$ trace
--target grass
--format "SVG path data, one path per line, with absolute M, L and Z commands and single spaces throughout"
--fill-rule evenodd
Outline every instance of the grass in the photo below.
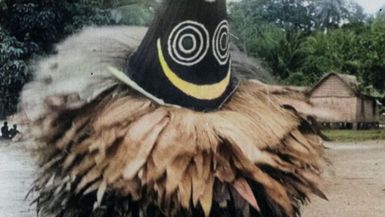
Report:
M 333 141 L 341 141 L 348 142 L 357 141 L 378 140 L 385 140 L 385 129 L 378 129 L 376 130 L 324 130 L 323 132 L 327 137 Z

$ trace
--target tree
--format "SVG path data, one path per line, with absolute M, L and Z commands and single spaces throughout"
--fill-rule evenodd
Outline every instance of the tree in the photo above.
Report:
M 122 0 L 65 0 L 61 1 L 51 0 L 0 0 L 0 97 L 0 119 L 9 114 L 15 111 L 17 102 L 18 94 L 25 83 L 32 77 L 28 62 L 38 55 L 46 55 L 54 52 L 54 44 L 64 39 L 68 35 L 81 30 L 84 26 L 96 25 L 129 24 L 144 25 L 148 23 L 152 15 L 151 7 L 156 6 L 155 0 L 138 1 Z M 121 10 L 126 7 L 131 7 L 131 10 Z
M 385 17 L 378 17 L 369 27 L 368 31 L 364 32 L 361 37 L 362 39 L 360 45 L 362 49 L 362 60 L 363 64 L 362 77 L 367 85 L 373 85 L 374 88 L 381 91 L 385 91 L 385 52 L 384 54 L 385 46 Z
M 0 26 L 0 119 L 2 119 L 6 116 L 11 114 L 16 109 L 18 94 L 21 90 L 23 84 L 30 79 L 31 75 L 28 71 L 27 64 L 25 60 L 29 53 L 35 52 L 38 48 L 37 44 L 30 42 L 23 42 L 19 41 Z
M 321 30 L 326 31 L 331 28 L 337 28 L 344 24 L 349 23 L 363 22 L 368 18 L 364 13 L 363 8 L 355 2 L 351 0 L 315 0 L 310 3 L 311 7 L 312 5 L 313 10 L 312 14 L 314 18 L 316 24 L 316 28 Z
M 317 28 L 321 29 L 326 30 L 330 28 L 335 28 L 339 26 L 344 19 L 348 19 L 348 12 L 346 8 L 344 6 L 346 1 L 342 0 L 318 0 L 313 3 L 315 6 L 315 15 L 317 22 Z
M 346 7 L 349 13 L 349 17 L 348 19 L 350 23 L 354 23 L 367 22 L 370 17 L 369 15 L 365 14 L 363 7 L 359 5 L 359 4 L 352 0 L 347 0 Z
M 286 30 L 294 29 L 304 31 L 309 31 L 313 28 L 315 24 L 311 14 L 312 10 L 311 6 L 306 6 L 307 2 L 303 0 L 244 0 L 239 2 L 234 2 L 230 4 L 230 12 L 232 19 L 245 19 L 251 21 L 255 24 L 261 23 L 270 23 L 275 25 Z

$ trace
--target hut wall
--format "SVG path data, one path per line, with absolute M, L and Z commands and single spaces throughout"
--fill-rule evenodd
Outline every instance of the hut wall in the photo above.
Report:
M 317 117 L 317 121 L 322 122 L 347 122 L 352 123 L 356 122 L 357 102 L 357 97 L 335 97 L 329 96 L 331 97 L 312 97 L 310 100 L 312 104 L 316 107 L 322 108 L 327 111 L 328 110 L 330 114 L 326 114 L 321 117 Z
M 376 122 L 379 122 L 380 120 L 380 114 L 381 116 L 380 111 L 380 107 L 375 101 L 373 103 L 375 104 L 373 105 L 375 112 L 375 116 L 374 118 Z
M 365 128 L 373 127 L 379 119 L 378 110 L 375 102 L 373 98 L 367 97 L 355 92 L 354 88 L 354 84 L 349 84 L 354 82 L 350 82 L 347 78 L 339 76 L 335 74 L 330 74 L 329 76 L 322 80 L 310 91 L 310 100 L 313 104 L 315 108 L 321 108 L 322 112 L 316 116 L 317 121 L 325 123 L 335 123 L 339 126 L 347 126 L 343 123 L 353 123 L 352 127 Z
M 378 122 L 378 117 L 377 112 L 376 105 L 373 99 L 372 99 L 364 97 L 358 99 L 357 110 L 358 110 L 357 115 L 357 120 L 360 122 L 366 122 L 370 123 L 374 122 Z
M 310 100 L 316 108 L 317 107 L 322 108 L 327 111 L 328 110 L 330 114 L 326 114 L 321 117 L 317 117 L 317 121 L 322 122 L 347 122 L 352 123 L 356 122 L 357 114 L 357 98 L 353 90 L 348 86 L 337 76 L 332 75 L 328 79 L 324 81 L 317 87 L 312 91 L 310 96 Z

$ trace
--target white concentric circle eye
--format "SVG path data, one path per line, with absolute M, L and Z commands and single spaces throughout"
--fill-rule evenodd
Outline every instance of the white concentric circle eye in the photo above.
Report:
M 181 50 L 183 53 L 190 54 L 194 52 L 197 48 L 197 41 L 193 34 L 184 34 L 180 39 L 178 45 L 178 46 Z M 190 39 L 192 43 L 191 47 L 189 48 L 187 47 L 182 43 L 187 40 Z
M 191 66 L 196 64 L 200 62 L 206 55 L 208 51 L 209 47 L 209 35 L 208 31 L 203 24 L 194 21 L 188 20 L 180 23 L 174 27 L 169 36 L 167 44 L 169 56 L 173 59 L 172 60 L 181 65 L 187 66 Z
M 223 20 L 217 27 L 214 33 L 212 41 L 212 46 L 214 55 L 220 65 L 225 65 L 228 61 L 230 55 L 229 48 L 229 41 L 230 37 L 229 32 L 229 25 L 227 20 Z

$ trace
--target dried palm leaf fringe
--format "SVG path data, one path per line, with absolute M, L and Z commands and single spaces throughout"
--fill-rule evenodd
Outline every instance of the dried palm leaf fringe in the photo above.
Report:
M 71 217 L 93 216 L 98 217 L 124 217 L 198 216 L 291 217 L 300 216 L 300 205 L 307 202 L 310 193 L 326 198 L 317 186 L 321 171 L 323 147 L 319 137 L 314 135 L 309 125 L 293 113 L 281 107 L 276 97 L 264 91 L 266 87 L 253 82 L 243 82 L 231 100 L 220 111 L 205 113 L 158 105 L 138 95 L 125 87 L 115 86 L 105 91 L 91 102 L 77 108 L 67 108 L 65 103 L 68 96 L 55 96 L 46 100 L 46 106 L 50 111 L 47 116 L 34 122 L 32 127 L 34 136 L 38 142 L 46 144 L 36 151 L 42 170 L 33 190 L 40 193 L 36 200 L 40 216 Z

